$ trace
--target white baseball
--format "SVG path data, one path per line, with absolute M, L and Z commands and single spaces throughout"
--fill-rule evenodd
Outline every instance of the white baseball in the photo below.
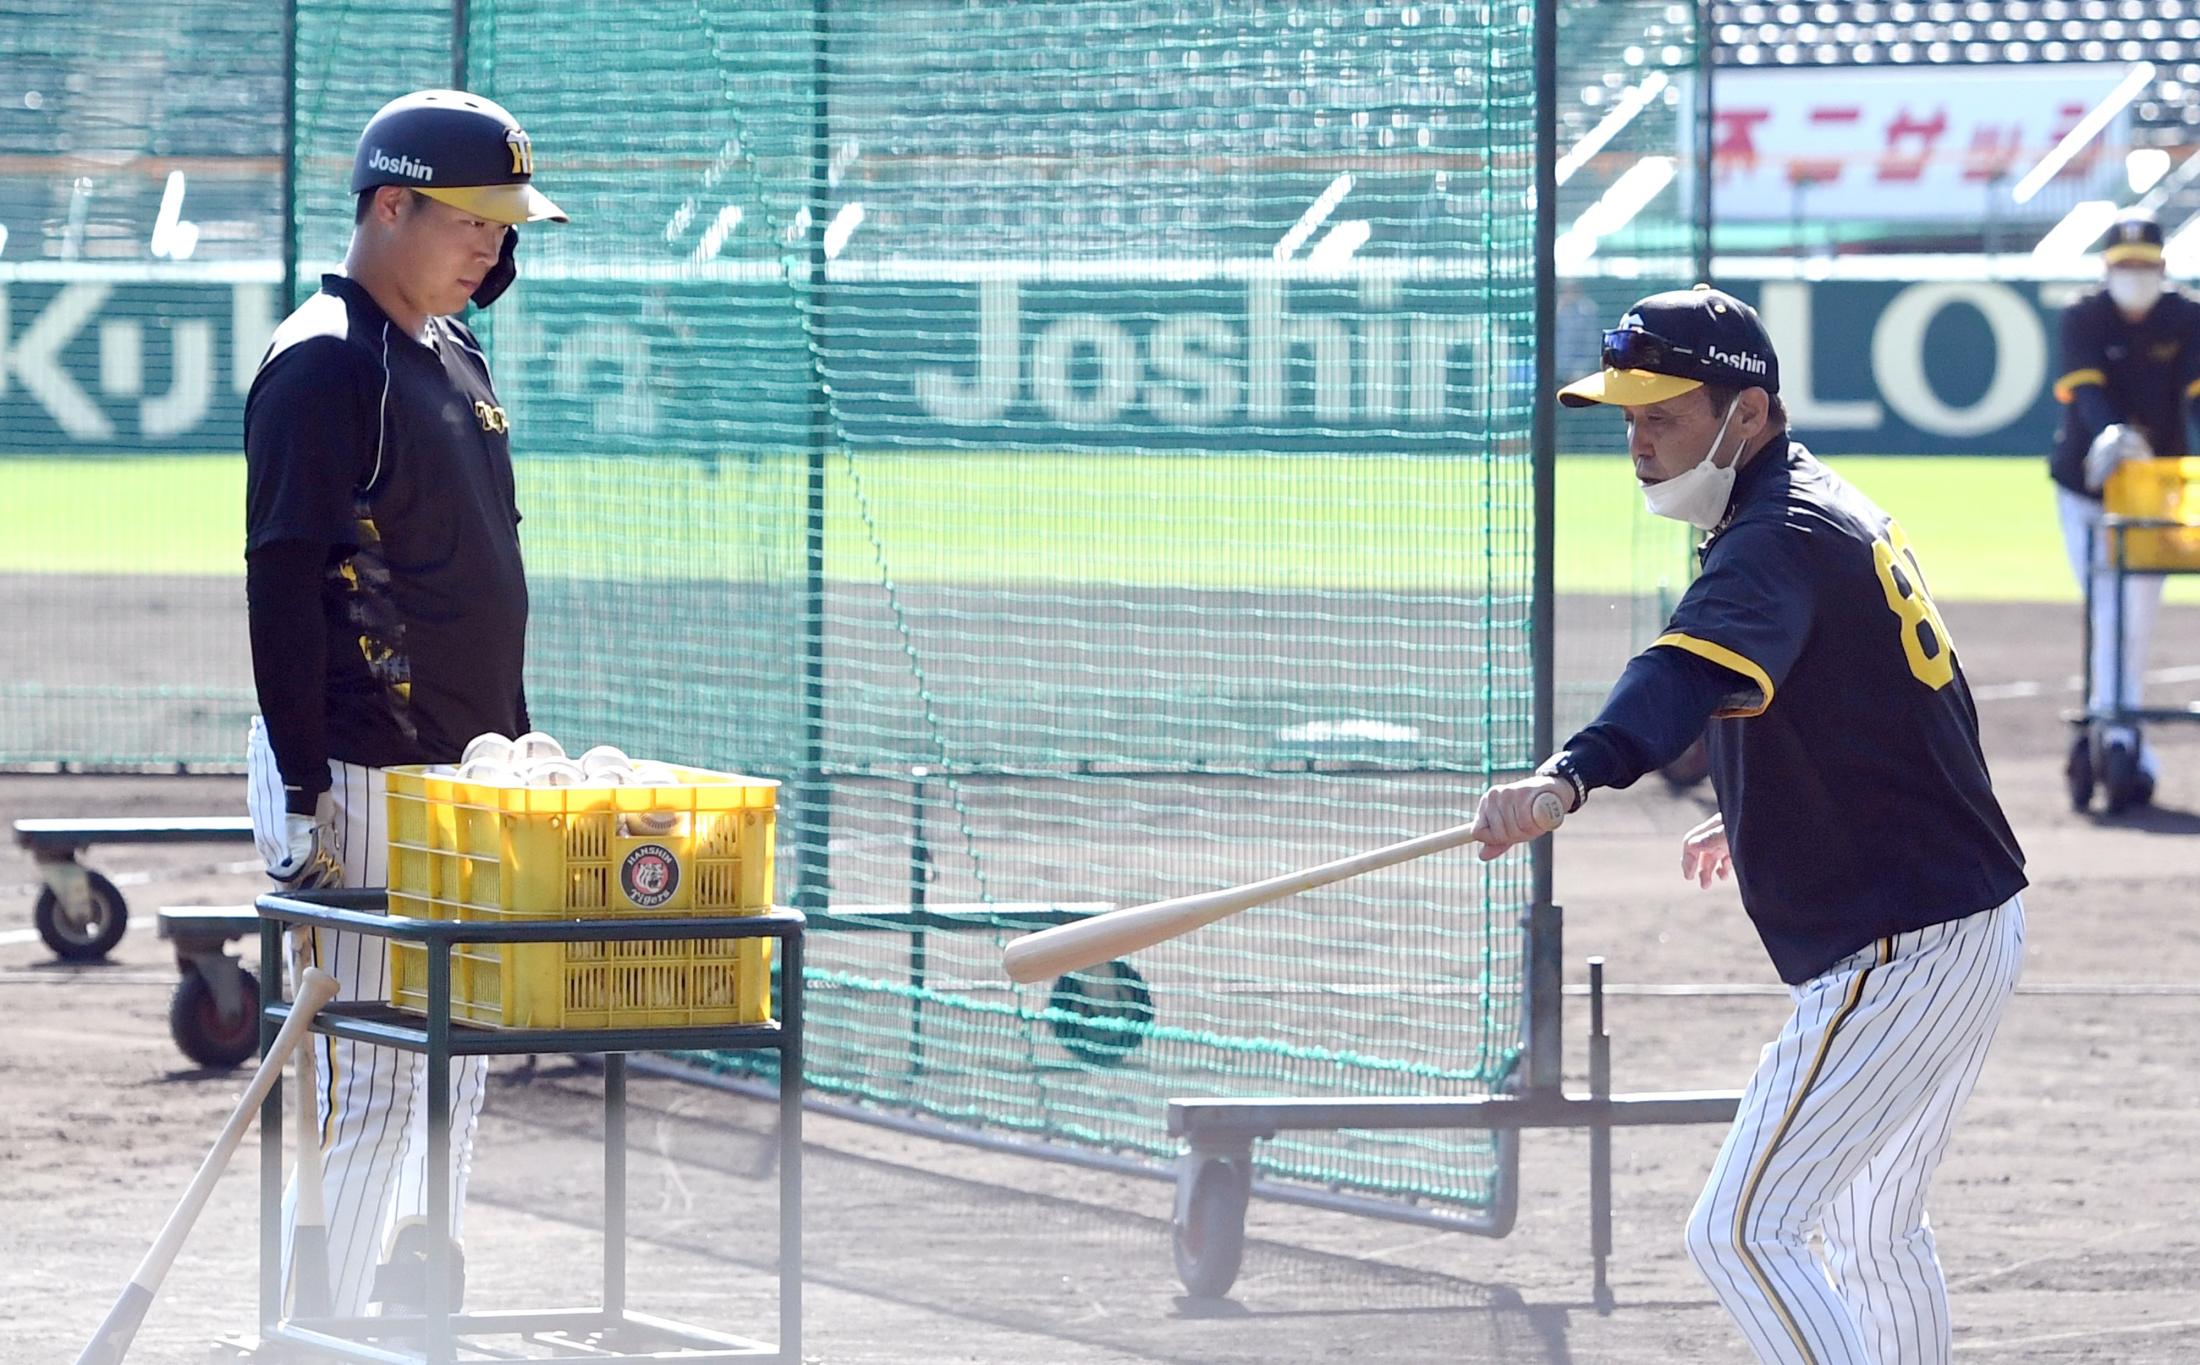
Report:
M 611 745 L 597 745 L 584 752 L 577 761 L 591 781 L 621 783 L 631 780 L 634 764 L 623 751 Z
M 516 766 L 523 766 L 551 759 L 563 759 L 567 757 L 563 746 L 551 735 L 538 731 L 531 731 L 512 741 L 512 755 L 510 761 Z
M 461 768 L 480 759 L 500 764 L 508 764 L 511 760 L 513 741 L 499 732 L 485 732 L 472 738 L 464 748 L 460 761 Z
M 626 819 L 630 829 L 635 834 L 663 835 L 670 833 L 677 827 L 682 813 L 674 810 L 654 810 L 630 813 Z M 659 787 L 680 785 L 680 779 L 670 766 L 659 762 L 644 760 L 633 765 L 630 785 Z
M 526 785 L 533 787 L 567 787 L 581 785 L 589 779 L 579 765 L 568 759 L 560 757 L 542 759 L 532 763 L 520 771 Z
M 515 771 L 504 762 L 482 759 L 476 759 L 460 765 L 457 774 L 460 780 L 482 784 L 507 786 L 518 784 L 518 777 Z

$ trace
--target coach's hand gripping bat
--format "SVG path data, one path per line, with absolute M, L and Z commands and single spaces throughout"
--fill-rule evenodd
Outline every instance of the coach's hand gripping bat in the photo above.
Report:
M 1025 985 L 1085 969 L 1181 935 L 1241 911 L 1319 887 L 1476 841 L 1473 821 L 1441 831 L 1240 886 L 1178 897 L 1110 912 L 1086 920 L 1052 927 L 1011 942 L 1004 951 L 1003 966 L 1010 980 Z M 1562 825 L 1565 811 L 1557 796 L 1546 793 L 1537 798 L 1532 809 L 1537 826 L 1548 833 Z

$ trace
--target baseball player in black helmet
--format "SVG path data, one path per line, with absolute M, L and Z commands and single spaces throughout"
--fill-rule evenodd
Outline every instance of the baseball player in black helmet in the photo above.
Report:
M 259 710 L 248 735 L 249 801 L 260 849 L 271 877 L 286 888 L 387 885 L 383 768 L 456 762 L 471 736 L 529 730 L 521 673 L 528 607 L 510 455 L 510 427 L 476 336 L 452 315 L 494 302 L 515 276 L 516 224 L 566 217 L 533 183 L 534 150 L 514 117 L 492 101 L 460 91 L 429 89 L 390 102 L 365 127 L 354 162 L 355 230 L 342 268 L 277 329 L 247 397 L 247 608 Z M 426 1245 L 424 1068 L 399 1051 L 323 1037 L 316 1041 L 332 1312 L 359 1315 L 371 1299 L 417 1304 Z M 383 941 L 354 934 L 318 932 L 297 950 L 340 979 L 342 999 L 387 999 Z M 479 1058 L 453 1064 L 453 1239 L 485 1080 Z
M 1636 476 L 1651 511 L 1704 530 L 1701 571 L 1655 643 L 1628 664 L 1599 715 L 1528 779 L 1490 788 L 1476 817 L 1485 859 L 1538 835 L 1531 808 L 1546 793 L 1575 810 L 1599 787 L 1624 787 L 1674 759 L 1708 725 L 1718 812 L 1683 840 L 1682 874 L 1706 886 L 1730 874 L 1795 1007 L 1764 1052 L 1687 1229 L 1688 1251 L 1761 1359 L 1819 1364 L 1946 1362 L 1952 1349 L 1946 1292 L 1923 1200 L 2021 967 L 2023 859 L 1990 787 L 1973 703 L 1946 628 L 1902 528 L 1792 439 L 1779 398 L 1779 361 L 1753 309 L 1722 292 L 1701 287 L 1643 298 L 1603 338 L 1603 368 L 1561 390 L 1561 401 L 1621 408 Z
M 2104 515 L 2103 491 L 2112 473 L 2126 460 L 2182 455 L 2195 449 L 2188 436 L 2200 390 L 2200 301 L 2166 284 L 2163 229 L 2149 214 L 2130 212 L 2113 223 L 2102 251 L 2104 285 L 2074 301 L 2060 320 L 2061 371 L 2053 389 L 2064 410 L 2049 463 L 2068 558 L 2081 587 L 2093 575 L 2091 689 L 2086 708 L 2096 715 L 2140 706 L 2145 665 L 2164 580 L 2156 575 L 2125 577 L 2122 602 L 2122 693 L 2117 694 L 2115 645 L 2118 608 L 2113 575 L 2101 569 L 2109 554 L 2105 537 L 2095 536 L 2093 567 L 2086 564 L 2088 534 Z M 2134 724 L 2088 725 L 2075 739 L 2066 770 L 2074 804 L 2084 809 L 2100 779 L 2111 813 L 2151 801 L 2158 775 L 2156 757 Z

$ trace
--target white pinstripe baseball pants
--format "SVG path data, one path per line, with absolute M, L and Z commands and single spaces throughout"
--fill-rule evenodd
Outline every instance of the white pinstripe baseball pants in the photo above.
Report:
M 1952 1345 L 1946 1288 L 1924 1204 L 1929 1185 L 2021 970 L 2025 927 L 2020 897 L 1991 910 L 1878 942 L 1791 991 L 1796 1008 L 1776 1039 L 1765 1048 L 1686 1231 L 1689 1253 L 1762 1361 L 1818 1365 L 1928 1365 L 1949 1360 Z M 1809 1245 L 1814 1230 L 1823 1242 L 1823 1263 Z
M 315 1034 L 324 1190 L 333 1314 L 341 1316 L 365 1313 L 373 1276 L 397 1227 L 425 1219 L 427 1147 L 424 1056 Z M 382 770 L 331 761 L 331 787 L 344 886 L 379 887 L 387 885 L 385 782 Z M 338 1000 L 385 1001 L 388 993 L 386 940 L 353 933 L 318 930 L 304 948 L 306 965 L 319 965 L 339 980 Z M 485 1094 L 486 1059 L 465 1057 L 452 1060 L 451 1157 L 452 1236 L 460 1236 L 475 1127 Z M 260 718 L 253 719 L 248 740 L 248 803 L 262 857 L 282 852 L 283 784 Z M 296 1194 L 294 1179 L 285 1201 L 285 1265 Z M 293 941 L 293 968 L 301 946 Z

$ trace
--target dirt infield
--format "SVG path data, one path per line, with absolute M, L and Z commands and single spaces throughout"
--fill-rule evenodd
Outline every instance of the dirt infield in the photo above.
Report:
M 1327 1357 L 1371 1361 L 1740 1361 L 1744 1352 L 1679 1250 L 1679 1228 L 1717 1146 L 1713 1128 L 1622 1133 L 1617 1139 L 1616 1313 L 1601 1316 L 1589 1304 L 1584 1137 L 1571 1133 L 1526 1137 L 1520 1226 L 1500 1242 L 1276 1205 L 1254 1205 L 1246 1268 L 1230 1300 L 1206 1307 L 1180 1299 L 1168 1256 L 1166 1184 L 1022 1160 L 813 1116 L 807 1165 L 808 1354 L 835 1362 L 1260 1362 Z M 2200 726 L 2157 731 L 2167 771 L 2157 810 L 2114 823 L 2070 813 L 2058 776 L 2076 644 L 2072 609 L 1952 604 L 1946 611 L 1980 700 L 1998 786 L 2030 857 L 2028 972 L 1941 1177 L 1932 1208 L 1953 1292 L 1959 1356 L 1980 1361 L 2190 1361 L 2200 1354 L 2200 1227 L 2189 1217 L 2196 1117 L 2190 1039 L 2200 977 Z M 123 883 L 139 922 L 106 967 L 59 967 L 30 935 L 28 860 L 0 854 L 0 1178 L 15 1216 L 0 1222 L 0 1359 L 68 1360 L 82 1344 L 198 1163 L 243 1077 L 190 1070 L 168 1039 L 164 1012 L 174 970 L 150 923 L 160 903 L 244 901 L 261 886 L 243 848 L 102 851 L 91 861 Z M 1601 798 L 1561 836 L 1569 982 L 1593 952 L 1609 959 L 1616 1080 L 1623 1090 L 1739 1085 L 1785 1007 L 1730 889 L 1698 894 L 1675 877 L 1677 836 L 1707 808 L 1707 792 L 1672 794 L 1656 782 Z M 774 1180 L 770 1105 L 664 1081 L 636 1079 L 630 1125 L 637 1306 L 768 1336 Z M 501 1063 L 485 1120 L 468 1235 L 475 1307 L 583 1301 L 597 1262 L 598 1089 L 594 1075 L 548 1059 L 533 1075 Z M 199 1361 L 215 1336 L 250 1326 L 255 1249 L 252 1162 L 225 1177 L 146 1325 L 134 1361 Z M 242 806 L 235 779 L 0 778 L 0 820 L 36 814 L 208 813 Z M 2200 609 L 2166 611 L 2156 643 L 2157 701 L 2200 700 Z M 1568 999 L 1568 1075 L 1582 1076 L 1582 1002 Z

